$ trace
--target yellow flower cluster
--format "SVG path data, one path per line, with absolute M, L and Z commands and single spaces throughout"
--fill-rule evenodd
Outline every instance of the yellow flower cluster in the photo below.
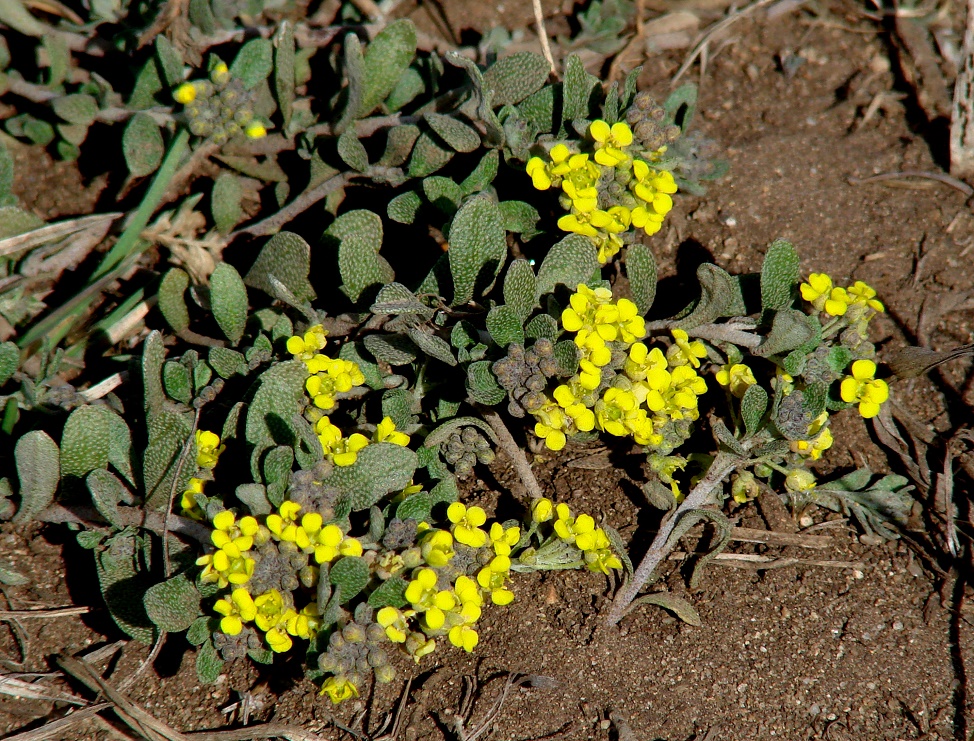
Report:
M 329 417 L 323 416 L 315 423 L 315 431 L 324 452 L 325 458 L 338 466 L 349 466 L 355 463 L 359 452 L 371 443 L 385 442 L 406 447 L 410 440 L 409 435 L 397 430 L 392 419 L 387 416 L 378 424 L 372 440 L 360 433 L 353 433 L 345 438 L 340 428 L 332 423 Z
M 330 358 L 320 352 L 327 344 L 327 333 L 321 325 L 315 325 L 302 335 L 294 335 L 287 340 L 287 349 L 295 358 L 303 361 L 309 372 L 306 388 L 308 395 L 316 407 L 323 410 L 331 410 L 336 406 L 335 394 L 348 392 L 365 382 L 364 376 L 356 363 L 338 358 Z
M 826 425 L 829 417 L 827 412 L 823 412 L 808 426 L 808 439 L 793 441 L 790 446 L 791 451 L 815 461 L 820 459 L 823 452 L 831 447 L 834 441 L 831 431 Z
M 319 630 L 321 622 L 317 604 L 312 601 L 297 611 L 291 594 L 283 595 L 274 588 L 253 597 L 247 585 L 254 573 L 255 560 L 251 549 L 270 540 L 291 544 L 291 551 L 305 554 L 317 564 L 329 563 L 341 556 L 359 557 L 363 552 L 362 544 L 355 538 L 349 537 L 335 524 L 324 525 L 320 514 L 313 512 L 301 513 L 301 505 L 286 499 L 275 512 L 267 515 L 263 524 L 250 515 L 237 520 L 232 511 L 224 510 L 214 517 L 211 539 L 216 551 L 198 559 L 196 564 L 203 567 L 200 578 L 204 582 L 217 583 L 220 588 L 234 587 L 229 596 L 217 600 L 212 609 L 221 616 L 220 630 L 227 635 L 239 635 L 245 624 L 253 623 L 263 634 L 268 646 L 276 653 L 287 652 L 293 645 L 292 637 L 308 640 Z
M 542 190 L 560 186 L 562 193 L 561 204 L 568 213 L 557 220 L 560 229 L 589 237 L 597 247 L 599 261 L 604 264 L 620 250 L 624 243 L 622 235 L 632 228 L 642 229 L 648 234 L 656 233 L 673 204 L 671 195 L 677 191 L 677 186 L 670 171 L 653 169 L 649 163 L 630 155 L 628 149 L 633 143 L 633 132 L 626 123 L 620 122 L 610 125 L 601 119 L 590 124 L 589 134 L 593 142 L 594 153 L 574 153 L 562 142 L 550 149 L 547 162 L 540 157 L 533 157 L 527 162 L 526 170 L 535 188 Z M 610 189 L 605 186 L 609 183 L 625 183 L 625 188 Z
M 593 289 L 580 285 L 562 316 L 562 326 L 575 334 L 575 342 L 581 351 L 579 373 L 554 389 L 553 400 L 548 400 L 536 412 L 535 434 L 553 451 L 563 448 L 569 436 L 597 429 L 615 436 L 632 436 L 639 445 L 655 446 L 663 443 L 662 428 L 672 420 L 697 420 L 697 397 L 706 392 L 706 381 L 695 372 L 706 352 L 701 341 L 690 342 L 685 330 L 673 330 L 674 343 L 665 355 L 660 348 L 649 349 L 640 339 L 645 336 L 645 324 L 635 305 L 625 298 L 613 303 L 609 289 Z M 628 353 L 621 373 L 617 373 L 605 389 L 602 370 L 612 361 L 612 346 Z
M 858 403 L 858 410 L 862 417 L 866 419 L 878 416 L 882 404 L 889 398 L 889 391 L 887 383 L 883 380 L 874 378 L 878 366 L 872 360 L 862 359 L 854 362 L 851 367 L 851 375 L 844 378 L 840 386 L 840 393 L 842 400 L 848 403 Z
M 220 437 L 214 432 L 201 430 L 197 430 L 195 434 L 196 456 L 197 467 L 201 475 L 190 478 L 188 487 L 182 494 L 180 502 L 182 515 L 200 521 L 204 519 L 205 515 L 196 500 L 196 494 L 203 494 L 203 489 L 206 479 L 202 476 L 210 476 L 209 472 L 216 466 L 220 455 L 227 447 L 221 443 Z
M 554 507 L 556 518 L 553 524 L 554 531 L 561 540 L 575 546 L 582 552 L 587 568 L 594 572 L 600 572 L 608 575 L 611 569 L 621 569 L 622 565 L 620 559 L 612 552 L 610 542 L 603 528 L 595 526 L 595 520 L 588 514 L 580 514 L 575 518 L 567 504 L 561 503 Z M 552 505 L 548 500 L 540 500 L 535 505 L 535 512 L 543 511 Z
M 885 312 L 884 305 L 876 298 L 877 292 L 863 281 L 857 281 L 852 285 L 845 288 L 834 286 L 831 276 L 823 273 L 811 273 L 807 282 L 801 284 L 800 291 L 803 298 L 819 311 L 823 311 L 830 316 L 835 317 L 850 315 L 850 318 L 866 323 L 876 314 Z

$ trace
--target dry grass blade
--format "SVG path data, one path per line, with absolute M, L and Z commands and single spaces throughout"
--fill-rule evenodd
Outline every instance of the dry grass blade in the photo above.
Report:
M 945 184 L 959 191 L 968 197 L 974 195 L 974 189 L 962 181 L 943 173 L 936 172 L 918 171 L 909 170 L 878 174 L 863 178 L 848 178 L 849 185 L 856 185 L 873 182 L 896 180 L 907 178 L 919 178 L 937 181 Z
M 77 734 L 68 730 L 112 706 L 110 702 L 102 702 L 72 712 L 56 720 L 51 721 L 38 728 L 4 737 L 4 741 L 47 741 L 51 739 L 59 739 L 78 738 Z
M 971 178 L 974 174 L 974 0 L 967 0 L 967 19 L 959 70 L 955 81 L 951 112 L 950 135 L 949 139 L 950 151 L 950 173 L 959 178 Z
M 184 738 L 194 741 L 248 741 L 260 739 L 283 738 L 289 741 L 327 741 L 322 735 L 284 724 L 269 723 L 256 726 L 222 731 L 207 731 L 185 734 Z
M 897 455 L 916 485 L 920 488 L 924 494 L 928 491 L 932 479 L 928 468 L 924 462 L 922 453 L 914 456 L 899 430 L 893 416 L 892 405 L 883 405 L 879 413 L 872 421 L 872 427 L 882 445 Z M 921 449 L 925 452 L 927 446 L 923 445 Z
M 38 609 L 16 610 L 0 610 L 0 620 L 39 618 L 52 618 L 72 616 L 88 613 L 91 609 L 86 606 L 70 606 L 72 607 Z
M 730 540 L 735 541 L 759 543 L 784 546 L 794 546 L 817 549 L 824 549 L 834 546 L 834 539 L 829 536 L 819 536 L 803 534 L 796 534 L 750 528 L 732 527 Z
M 88 704 L 85 700 L 73 694 L 51 688 L 35 683 L 25 681 L 8 676 L 0 676 L 0 694 L 27 700 L 45 700 L 55 702 L 62 702 L 82 706 Z
M 781 558 L 770 556 L 751 554 L 721 553 L 712 557 L 711 563 L 721 565 L 754 570 L 764 570 L 782 568 L 793 566 L 809 566 L 829 568 L 852 569 L 861 571 L 866 569 L 866 563 L 860 562 L 795 558 Z M 701 553 L 674 552 L 669 555 L 668 560 L 681 561 L 701 555 Z
M 533 4 L 533 9 L 539 37 L 544 57 L 549 63 L 551 74 L 557 76 L 556 66 L 552 54 L 545 25 L 543 12 L 540 0 L 532 0 Z
M 687 71 L 693 63 L 701 54 L 705 53 L 709 44 L 716 35 L 730 27 L 732 24 L 775 0 L 757 0 L 751 4 L 727 16 L 714 24 L 704 31 L 672 79 L 671 84 L 675 86 L 677 82 Z
M 110 225 L 124 214 L 117 212 L 116 213 L 100 214 L 67 220 L 45 226 L 17 235 L 0 240 L 0 257 L 4 257 L 21 251 L 33 249 L 42 245 L 51 243 L 80 232 L 103 227 L 107 230 Z

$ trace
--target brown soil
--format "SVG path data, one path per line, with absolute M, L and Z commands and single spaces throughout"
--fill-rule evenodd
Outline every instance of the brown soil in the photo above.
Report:
M 965 739 L 974 729 L 965 671 L 974 647 L 959 588 L 943 590 L 905 545 L 861 546 L 852 527 L 835 521 L 833 548 L 823 551 L 766 549 L 736 543 L 731 551 L 857 562 L 862 568 L 799 566 L 758 572 L 713 565 L 692 594 L 681 571 L 674 569 L 665 584 L 699 609 L 704 627 L 692 628 L 656 608 L 640 608 L 613 631 L 601 626 L 612 584 L 591 573 L 535 575 L 517 580 L 514 605 L 485 611 L 480 645 L 472 656 L 444 646 L 418 666 L 400 663 L 401 676 L 413 678 L 403 739 L 456 738 L 455 720 L 468 676 L 477 688 L 470 728 L 484 718 L 509 671 L 543 676 L 533 687 L 513 689 L 496 718 L 494 736 L 501 739 L 874 739 Z M 928 141 L 910 126 L 909 100 L 890 102 L 864 125 L 861 116 L 875 94 L 897 92 L 888 48 L 874 25 L 850 11 L 822 22 L 794 13 L 770 20 L 759 14 L 732 27 L 733 40 L 706 66 L 696 126 L 726 150 L 731 172 L 703 198 L 680 197 L 664 231 L 652 242 L 664 279 L 702 248 L 731 272 L 755 270 L 769 241 L 782 236 L 796 243 L 805 269 L 868 282 L 877 288 L 889 311 L 875 323 L 876 341 L 896 348 L 916 338 L 921 306 L 971 288 L 970 247 L 974 222 L 962 193 L 935 182 L 849 184 L 849 180 L 897 170 L 938 170 Z M 253 718 L 292 723 L 337 739 L 333 718 L 348 726 L 366 710 L 365 731 L 373 731 L 398 700 L 403 684 L 380 687 L 335 710 L 290 665 L 263 672 L 244 662 L 233 663 L 215 687 L 198 687 L 192 653 L 181 638 L 171 638 L 154 668 L 135 685 L 132 698 L 181 731 L 226 727 L 222 709 L 249 691 L 263 706 Z M 638 492 L 639 473 L 614 466 L 593 471 L 570 464 L 592 450 L 570 449 L 555 457 L 533 460 L 542 484 L 557 500 L 607 518 L 640 553 L 655 526 Z M 19 530 L 8 525 L 0 529 L 0 553 L 33 580 L 30 586 L 3 589 L 12 608 L 99 603 L 84 575 L 64 575 L 64 557 L 83 563 L 65 531 Z M 9 626 L 0 630 L 0 656 L 7 671 L 25 655 L 26 671 L 49 671 L 49 656 L 118 638 L 97 606 L 84 618 L 24 621 L 19 639 Z M 970 361 L 954 361 L 935 382 L 926 377 L 895 385 L 894 396 L 925 422 L 942 431 L 971 415 Z M 890 468 L 861 420 L 850 413 L 835 420 L 836 443 L 822 469 Z M 521 491 L 503 455 L 468 494 L 489 508 Z M 926 327 L 929 342 L 938 349 L 974 341 L 971 310 L 961 307 Z M 11 732 L 50 712 L 53 704 L 0 697 L 0 732 Z M 662 95 L 683 57 L 681 51 L 648 60 L 642 82 Z M 457 28 L 500 20 L 480 3 L 444 3 Z M 124 649 L 112 676 L 125 677 L 148 651 L 131 642 Z M 754 505 L 735 511 L 742 526 L 768 527 Z M 89 724 L 63 738 L 109 738 L 108 732 Z M 45 217 L 49 208 L 28 182 L 20 192 Z M 782 60 L 805 60 L 790 77 L 782 72 Z M 517 21 L 530 22 L 529 4 L 518 3 Z M 421 19 L 432 3 L 413 13 L 430 34 L 436 31 Z

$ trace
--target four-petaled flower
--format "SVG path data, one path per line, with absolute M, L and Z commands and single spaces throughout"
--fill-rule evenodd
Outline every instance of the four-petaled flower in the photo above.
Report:
M 749 387 L 757 382 L 751 368 L 744 364 L 739 363 L 724 365 L 716 374 L 716 379 L 719 384 L 729 390 L 736 398 L 743 398 L 744 394 Z
M 214 432 L 201 430 L 197 430 L 195 436 L 195 440 L 197 448 L 197 463 L 198 467 L 206 469 L 211 469 L 216 466 L 219 456 L 225 449 L 225 445 L 221 445 L 220 437 Z
M 323 695 L 327 694 L 332 701 L 336 705 L 345 700 L 357 697 L 359 695 L 357 687 L 350 681 L 344 677 L 336 676 L 330 676 L 323 682 L 320 694 Z
M 230 599 L 220 599 L 215 602 L 213 608 L 215 612 L 224 616 L 220 622 L 220 630 L 227 635 L 236 636 L 242 631 L 243 623 L 252 621 L 256 618 L 257 610 L 254 600 L 247 589 L 243 587 L 238 587 L 231 592 Z
M 885 381 L 874 377 L 877 369 L 876 363 L 866 358 L 853 362 L 851 369 L 852 374 L 843 379 L 840 386 L 840 393 L 842 400 L 848 403 L 858 403 L 858 410 L 862 417 L 868 419 L 878 415 L 882 404 L 888 399 L 889 395 L 888 385 Z
M 623 149 L 633 143 L 633 132 L 625 122 L 618 122 L 610 126 L 605 120 L 595 120 L 590 124 L 589 133 L 595 142 L 596 149 L 594 157 L 595 161 L 606 167 L 614 167 L 625 162 L 630 157 Z
M 447 508 L 447 518 L 454 525 L 452 532 L 456 541 L 473 548 L 479 548 L 484 546 L 487 540 L 487 534 L 479 527 L 486 522 L 486 513 L 482 508 L 475 506 L 467 508 L 462 502 L 454 502 Z

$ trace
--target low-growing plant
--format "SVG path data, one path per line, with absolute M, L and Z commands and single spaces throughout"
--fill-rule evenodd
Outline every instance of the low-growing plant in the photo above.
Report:
M 343 79 L 319 121 L 293 97 L 298 54 L 289 26 L 243 45 L 229 66 L 215 57 L 190 77 L 161 40 L 135 88 L 179 103 L 164 115 L 169 144 L 149 112 L 129 117 L 127 154 L 133 175 L 156 175 L 138 210 L 95 274 L 107 276 L 139 248 L 164 191 L 187 152 L 271 140 L 276 126 L 310 163 L 309 185 L 293 200 L 282 179 L 272 187 L 281 212 L 241 229 L 243 181 L 225 171 L 213 181 L 211 218 L 217 234 L 265 236 L 323 197 L 332 215 L 319 242 L 282 230 L 267 241 L 244 276 L 227 261 L 199 274 L 186 264 L 168 269 L 158 283 L 158 310 L 184 350 L 178 355 L 159 331 L 149 333 L 129 376 L 141 380 L 141 393 L 74 399 L 58 443 L 39 426 L 20 436 L 13 453 L 17 476 L 0 481 L 7 517 L 71 523 L 82 546 L 92 551 L 105 602 L 120 629 L 145 643 L 185 630 L 202 681 L 215 681 L 224 661 L 246 656 L 262 664 L 292 650 L 305 653 L 309 674 L 335 703 L 358 694 L 368 681 L 393 679 L 390 651 L 398 646 L 418 662 L 441 642 L 472 652 L 482 609 L 517 599 L 517 573 L 568 568 L 624 576 L 606 619 L 615 624 L 640 599 L 694 618 L 692 607 L 671 595 L 637 597 L 659 575 L 659 564 L 694 524 L 708 519 L 721 535 L 695 572 L 726 545 L 731 529 L 721 505 L 779 491 L 798 509 L 814 504 L 853 514 L 868 532 L 893 539 L 914 506 L 904 479 L 862 470 L 821 484 L 809 468 L 832 446 L 831 416 L 849 408 L 873 418 L 888 398 L 867 329 L 883 305 L 862 281 L 843 288 L 821 273 L 802 280 L 798 252 L 784 240 L 769 245 L 760 274 L 733 276 L 711 263 L 700 265 L 694 295 L 680 305 L 659 305 L 651 236 L 660 230 L 676 198 L 723 172 L 689 131 L 696 93 L 684 86 L 661 104 L 636 88 L 639 70 L 606 89 L 570 55 L 561 81 L 549 82 L 549 63 L 539 55 L 518 52 L 484 68 L 457 54 L 417 56 L 414 28 L 397 20 L 364 48 L 352 33 L 332 59 Z M 544 498 L 504 418 L 525 420 L 527 435 L 552 452 L 602 436 L 645 453 L 648 502 L 669 513 L 642 562 L 634 569 L 621 538 L 602 518 Z M 484 508 L 463 501 L 461 479 L 492 460 L 497 446 L 512 456 L 531 496 L 515 517 L 490 521 Z M 18 343 L 0 345 L 0 384 L 20 379 L 22 388 L 3 398 L 10 417 L 37 404 L 26 391 L 38 384 L 18 366 L 22 350 L 51 326 L 45 318 Z M 223 151 L 219 161 L 272 183 L 256 156 Z M 165 218 L 176 224 L 195 207 L 191 200 Z M 629 290 L 607 279 L 624 271 Z

